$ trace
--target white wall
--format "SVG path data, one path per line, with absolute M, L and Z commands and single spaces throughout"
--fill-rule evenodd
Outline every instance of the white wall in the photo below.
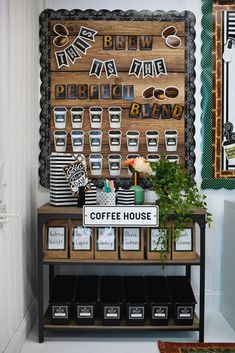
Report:
M 201 158 L 202 154 L 201 145 L 202 139 L 200 131 L 201 129 L 201 109 L 200 105 L 201 97 L 200 91 L 201 87 L 201 79 L 200 81 L 201 68 L 200 64 L 201 58 L 201 0 L 195 0 L 191 1 L 183 0 L 169 0 L 165 1 L 155 0 L 150 0 L 144 4 L 142 0 L 119 0 L 118 3 L 114 1 L 100 0 L 82 0 L 78 1 L 74 0 L 46 0 L 45 3 L 46 8 L 58 9 L 63 8 L 70 9 L 79 8 L 83 10 L 90 8 L 99 9 L 106 9 L 113 10 L 117 8 L 124 10 L 132 9 L 139 10 L 147 9 L 152 11 L 158 9 L 167 11 L 172 10 L 179 10 L 177 11 L 190 10 L 196 15 L 196 76 L 196 122 L 195 120 L 196 133 L 195 137 L 196 143 L 196 179 L 199 186 L 201 182 Z M 206 288 L 207 294 L 220 295 L 220 283 L 221 249 L 223 233 L 223 221 L 224 217 L 223 204 L 225 199 L 230 200 L 235 200 L 234 191 L 229 191 L 223 190 L 209 190 L 203 191 L 207 196 L 208 206 L 213 215 L 213 226 L 207 231 L 206 240 Z M 42 201 L 49 200 L 48 192 L 39 191 L 39 199 Z
M 5 201 L 9 213 L 19 213 L 20 217 L 11 217 L 8 224 L 0 226 L 0 352 L 11 353 L 19 352 L 32 321 L 36 316 L 36 211 L 38 192 L 38 179 L 37 175 L 38 163 L 38 130 L 39 124 L 38 119 L 39 111 L 38 74 L 39 70 L 38 27 L 38 2 L 29 0 L 0 0 L 0 9 L 1 43 L 0 68 L 0 111 L 0 201 Z

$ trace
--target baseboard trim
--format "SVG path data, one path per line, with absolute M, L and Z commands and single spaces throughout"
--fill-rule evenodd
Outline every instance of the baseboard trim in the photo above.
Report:
M 3 353 L 20 353 L 22 347 L 34 322 L 35 322 L 37 314 L 37 298 L 35 297 L 26 314 L 24 318 L 13 336 L 4 350 Z

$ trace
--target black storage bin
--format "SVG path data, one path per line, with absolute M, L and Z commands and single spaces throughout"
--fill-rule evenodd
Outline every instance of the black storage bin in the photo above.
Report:
M 167 279 L 171 297 L 172 298 L 174 317 L 176 325 L 192 325 L 193 323 L 194 313 L 196 301 L 190 282 L 186 276 L 168 276 Z
M 73 302 L 74 298 L 76 283 L 76 276 L 62 275 L 57 275 L 54 280 L 52 294 L 50 300 L 51 318 L 52 324 L 68 324 L 73 314 L 72 309 Z
M 146 292 L 145 281 L 143 276 L 125 276 L 124 279 L 124 291 L 126 310 L 127 325 L 144 325 L 145 321 L 147 304 Z
M 171 306 L 171 302 L 167 282 L 166 277 L 162 276 L 146 276 L 145 280 L 147 291 L 148 298 L 149 314 L 150 323 L 154 325 L 168 325 L 170 314 Z
M 97 306 L 98 297 L 99 283 L 99 276 L 79 276 L 77 279 L 77 284 L 75 296 L 75 315 L 77 324 L 86 324 L 84 325 L 94 324 L 98 309 Z
M 100 300 L 102 307 L 102 320 L 104 325 L 120 325 L 122 320 L 123 312 L 123 281 L 121 276 L 102 276 L 100 279 Z

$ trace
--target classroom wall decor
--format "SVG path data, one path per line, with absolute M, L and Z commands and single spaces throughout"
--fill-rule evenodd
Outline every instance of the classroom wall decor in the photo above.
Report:
M 85 155 L 88 175 L 96 185 L 101 177 L 111 177 L 116 179 L 117 184 L 122 185 L 130 176 L 124 164 L 125 159 L 137 154 L 151 160 L 159 158 L 174 158 L 183 163 L 191 175 L 195 175 L 194 107 L 195 49 L 195 16 L 190 12 L 137 11 L 79 10 L 60 10 L 56 11 L 47 9 L 40 15 L 41 89 L 40 166 L 39 170 L 40 184 L 45 187 L 50 187 L 50 158 L 53 153 L 81 154 Z
M 235 188 L 235 139 L 234 100 L 235 50 L 235 1 L 220 1 L 202 0 L 202 7 L 203 16 L 202 21 L 203 30 L 202 35 L 203 42 L 202 49 L 202 96 L 202 116 L 203 130 L 202 189 L 217 189 L 224 188 L 231 189 Z

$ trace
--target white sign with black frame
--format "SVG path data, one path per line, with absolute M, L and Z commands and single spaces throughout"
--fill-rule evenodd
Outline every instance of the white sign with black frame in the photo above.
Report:
M 83 206 L 83 226 L 119 226 L 123 224 L 127 227 L 135 227 L 141 226 L 143 227 L 158 226 L 159 218 L 159 209 L 157 205 L 153 205 L 135 206 Z

